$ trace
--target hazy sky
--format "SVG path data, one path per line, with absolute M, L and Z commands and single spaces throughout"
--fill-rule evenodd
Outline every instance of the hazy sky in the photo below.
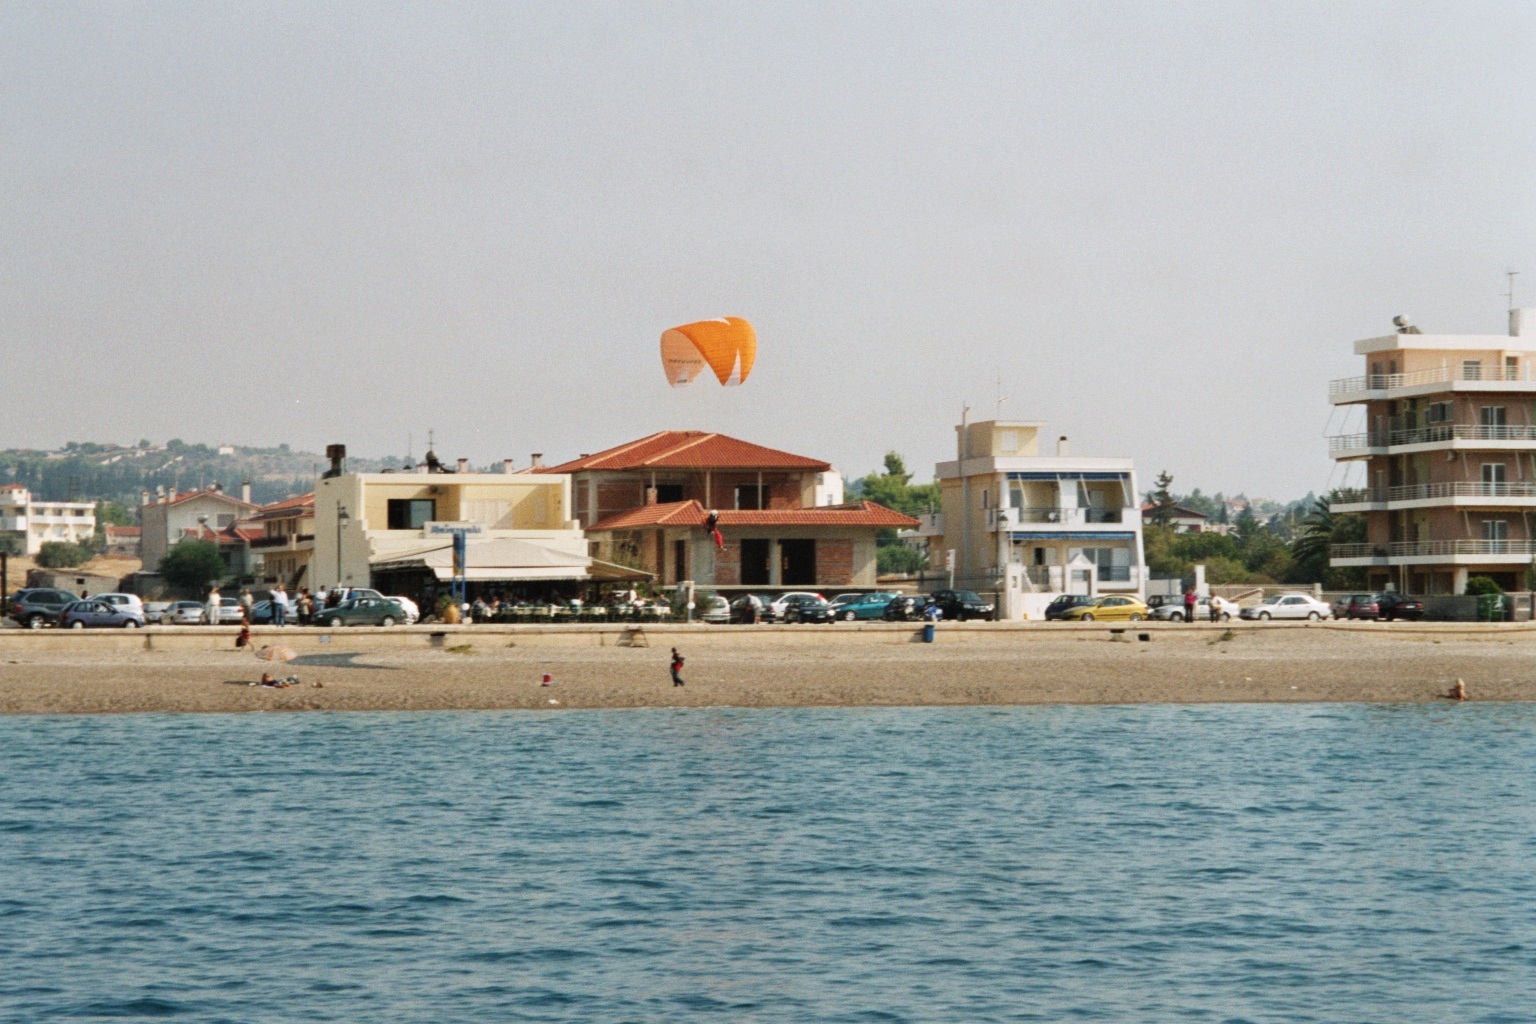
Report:
M 1536 10 L 1531 4 L 786 4 L 23 4 L 0 6 L 0 447 L 146 438 L 395 452 L 433 427 L 444 458 L 572 457 L 667 427 L 717 429 L 831 461 L 852 477 L 897 448 L 925 479 L 951 450 L 962 402 L 990 418 L 1001 375 L 1006 417 L 1045 420 L 1081 454 L 1134 456 L 1144 487 L 1166 466 L 1177 486 L 1285 497 L 1328 486 L 1326 380 L 1359 372 L 1351 341 L 1386 332 L 1401 311 L 1430 331 L 1503 332 L 1505 269 L 1524 269 L 1516 294 L 1536 306 Z M 759 330 L 759 364 L 743 388 L 666 388 L 657 337 L 669 325 L 726 314 L 748 317 Z

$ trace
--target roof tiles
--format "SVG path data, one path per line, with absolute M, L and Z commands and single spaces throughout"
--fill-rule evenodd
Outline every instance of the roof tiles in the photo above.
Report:
M 698 431 L 662 431 L 644 438 L 555 466 L 539 468 L 535 472 L 568 473 L 584 470 L 687 469 L 798 470 L 821 472 L 832 468 L 826 462 L 770 448 L 717 433 Z

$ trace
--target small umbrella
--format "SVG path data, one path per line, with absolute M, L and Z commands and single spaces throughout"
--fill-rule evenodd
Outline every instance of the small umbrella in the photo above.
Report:
M 284 646 L 265 646 L 256 652 L 256 657 L 261 660 L 272 662 L 287 662 L 297 657 L 296 651 Z

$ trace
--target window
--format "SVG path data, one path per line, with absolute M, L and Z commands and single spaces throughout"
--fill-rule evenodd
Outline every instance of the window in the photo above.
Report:
M 1519 380 L 1519 358 L 1512 356 L 1505 356 L 1505 380 Z
M 436 499 L 388 499 L 387 504 L 387 529 L 394 530 L 421 529 L 428 523 L 436 520 Z
M 1506 425 L 1506 407 L 1486 407 L 1480 407 L 1480 424 L 1484 427 L 1501 427 Z
M 1482 526 L 1483 539 L 1489 541 L 1504 541 L 1508 539 L 1507 520 L 1483 520 Z
M 1506 465 L 1502 463 L 1483 463 L 1481 469 L 1481 476 L 1483 484 L 1497 485 L 1505 482 Z
M 1016 453 L 1019 448 L 1019 435 L 1018 430 L 1000 430 L 998 445 L 1000 452 L 1008 454 Z
M 680 484 L 657 484 L 656 489 L 656 501 L 662 504 L 679 502 L 684 500 L 684 487 Z
M 224 529 L 233 525 L 236 518 L 233 514 L 219 514 L 216 521 L 219 529 Z
M 1426 425 L 1432 425 L 1449 422 L 1454 418 L 1452 402 L 1436 402 L 1431 404 L 1426 408 L 1425 421 Z
M 1482 380 L 1481 361 L 1477 360 L 1464 360 L 1462 363 L 1462 380 Z
M 768 488 L 755 484 L 741 484 L 735 486 L 735 508 L 739 510 L 757 510 L 765 507 L 764 497 Z

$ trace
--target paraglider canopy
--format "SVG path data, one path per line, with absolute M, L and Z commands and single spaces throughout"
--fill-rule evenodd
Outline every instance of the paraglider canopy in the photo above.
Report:
M 755 331 L 748 321 L 734 316 L 684 325 L 667 330 L 661 337 L 661 354 L 664 371 L 671 386 L 676 387 L 690 384 L 708 365 L 722 385 L 730 386 L 742 384 L 747 378 L 755 361 L 756 347 Z

